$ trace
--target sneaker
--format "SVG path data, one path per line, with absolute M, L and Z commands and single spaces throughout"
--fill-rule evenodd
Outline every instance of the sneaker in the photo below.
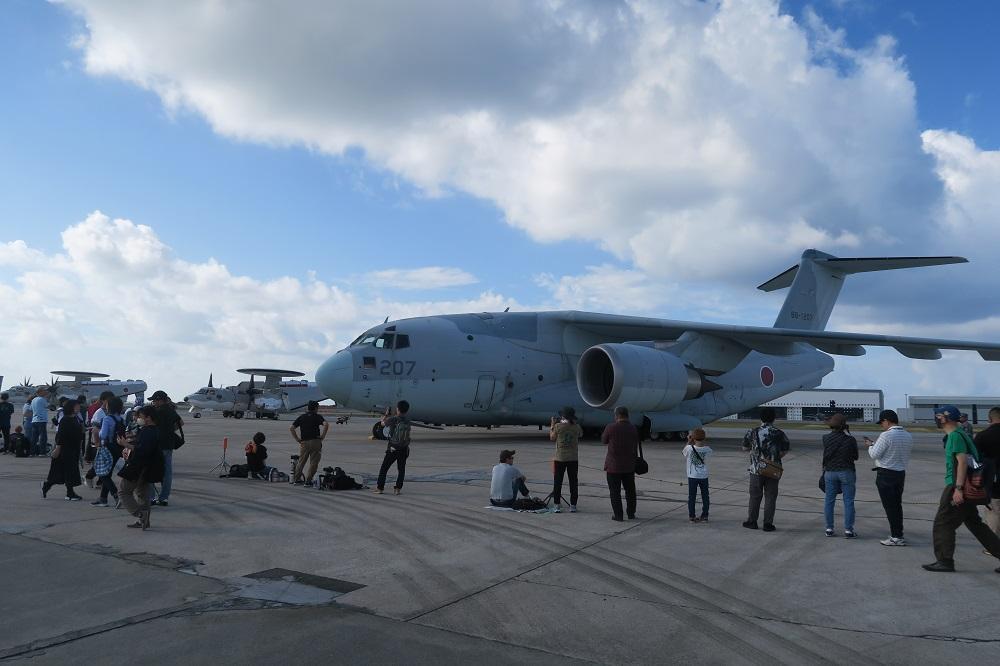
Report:
M 80 501 L 84 498 L 78 495 L 73 495 L 71 496 L 66 496 L 64 499 L 67 501 Z
M 852 539 L 857 537 L 856 532 L 853 530 L 845 530 L 844 535 L 845 538 Z
M 741 524 L 744 528 L 753 529 L 758 529 L 758 525 L 756 522 L 752 521 L 745 521 Z
M 705 523 L 709 522 L 709 520 L 708 516 L 701 516 L 699 520 L 701 520 L 699 521 Z
M 694 516 L 689 516 L 689 520 L 691 523 L 695 523 L 700 522 L 700 519 Z
M 636 520 L 636 515 L 634 514 L 630 514 L 632 515 L 627 515 L 627 519 L 630 520 Z
M 304 483 L 300 480 L 295 480 L 297 481 L 293 481 L 293 485 L 301 485 Z
M 940 561 L 933 562 L 935 563 L 922 565 L 922 568 L 931 572 L 953 572 L 955 571 L 953 563 L 949 563 Z
M 766 532 L 771 532 L 776 531 L 776 527 L 772 524 L 764 524 L 762 529 Z
M 618 522 L 622 522 L 623 520 L 623 518 L 622 517 L 612 516 L 612 520 Z
M 896 538 L 892 536 L 880 541 L 881 545 L 886 546 L 905 546 L 907 545 L 906 541 L 902 538 Z
M 825 533 L 826 537 L 833 537 L 835 533 L 833 528 L 826 528 Z
M 571 505 L 570 509 L 570 513 L 575 513 L 577 512 L 577 508 L 576 505 Z
M 394 495 L 401 495 L 401 488 L 394 488 L 393 491 Z
M 156 505 L 162 507 L 166 507 L 169 505 L 167 500 L 164 500 L 160 499 L 162 500 L 157 500 Z
M 108 502 L 104 501 L 98 499 L 90 503 L 92 505 L 90 506 L 101 507 L 106 507 L 108 506 Z
M 560 505 L 557 504 L 553 506 L 552 513 L 561 513 L 561 509 Z
M 373 493 L 378 494 L 383 494 L 383 489 L 377 487 L 373 489 Z

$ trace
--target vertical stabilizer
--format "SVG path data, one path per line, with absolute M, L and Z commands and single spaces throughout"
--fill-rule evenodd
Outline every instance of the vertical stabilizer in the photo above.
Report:
M 817 250 L 811 249 L 803 252 L 800 263 L 759 286 L 764 292 L 789 287 L 791 288 L 773 327 L 806 330 L 824 330 L 848 274 L 962 263 L 968 262 L 965 258 L 952 256 L 940 257 L 852 258 L 839 258 Z

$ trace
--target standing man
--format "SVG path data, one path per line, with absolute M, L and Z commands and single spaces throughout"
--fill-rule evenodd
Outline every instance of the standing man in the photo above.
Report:
M 990 426 L 976 435 L 974 442 L 981 456 L 985 459 L 992 459 L 996 469 L 1000 471 L 1000 406 L 989 409 L 988 415 Z M 994 533 L 1000 536 L 1000 472 L 998 471 L 993 488 L 991 503 L 985 510 L 985 519 L 988 526 L 992 529 Z
M 933 524 L 933 543 L 936 559 L 934 563 L 923 565 L 924 569 L 933 572 L 954 572 L 955 533 L 960 524 L 964 524 L 993 557 L 1000 558 L 1000 538 L 982 522 L 976 506 L 966 502 L 962 490 L 967 472 L 969 454 L 978 457 L 975 446 L 959 425 L 960 414 L 956 406 L 946 405 L 935 409 L 935 421 L 946 433 L 945 458 L 945 486 Z M 994 570 L 1000 574 L 1000 566 Z
M 10 441 L 10 434 L 11 418 L 14 411 L 14 407 L 9 401 L 9 394 L 5 392 L 0 394 L 0 435 L 3 439 L 3 452 L 13 452 Z
M 411 422 L 408 416 L 410 405 L 406 400 L 401 400 L 396 404 L 396 416 L 389 416 L 388 411 L 381 421 L 384 428 L 389 428 L 388 444 L 378 478 L 375 493 L 379 494 L 383 493 L 387 473 L 394 461 L 397 466 L 397 477 L 394 487 L 394 494 L 399 496 L 404 481 L 406 460 L 409 454 L 411 427 Z
M 176 411 L 176 405 L 163 390 L 156 390 L 150 398 L 150 403 L 157 411 L 156 425 L 164 463 L 163 476 L 159 493 L 156 498 L 151 501 L 151 505 L 167 507 L 172 487 L 172 456 L 175 449 L 179 448 L 184 444 L 183 429 L 183 420 Z
M 294 485 L 301 485 L 304 481 L 306 488 L 311 486 L 321 457 L 322 443 L 329 431 L 329 423 L 318 413 L 319 403 L 315 401 L 309 401 L 306 412 L 297 417 L 290 428 L 291 435 L 300 446 L 299 459 L 296 464 L 293 475 L 293 481 Z M 309 466 L 304 479 L 302 475 L 308 461 Z M 297 427 L 300 433 L 295 433 Z
M 31 400 L 32 422 L 32 455 L 48 455 L 47 427 L 48 401 L 47 399 L 48 390 L 44 387 L 40 387 L 37 391 L 35 397 Z
M 876 486 L 890 526 L 890 537 L 879 542 L 885 546 L 907 546 L 903 534 L 903 519 L 902 498 L 905 481 L 905 472 L 910 459 L 913 443 L 912 436 L 898 424 L 898 414 L 892 410 L 883 410 L 879 416 L 879 424 L 883 431 L 875 442 L 866 436 L 864 440 L 868 447 L 868 453 L 876 466 Z
M 969 422 L 967 413 L 962 413 L 959 420 L 960 426 L 964 432 L 968 435 L 970 439 L 974 437 L 973 425 Z
M 777 412 L 771 407 L 763 407 L 760 414 L 761 425 L 748 431 L 744 437 L 742 449 L 750 452 L 749 510 L 747 519 L 742 526 L 749 529 L 758 529 L 758 519 L 762 497 L 764 501 L 764 519 L 763 530 L 769 532 L 776 531 L 773 522 L 776 506 L 779 479 L 762 475 L 761 471 L 767 469 L 769 461 L 781 469 L 781 460 L 790 447 L 790 443 L 785 433 L 773 425 Z
M 492 506 L 512 508 L 519 492 L 525 497 L 529 497 L 529 492 L 526 486 L 526 479 L 523 473 L 513 465 L 513 459 L 516 452 L 512 450 L 501 450 L 499 458 L 499 464 L 495 465 L 492 470 L 491 480 L 490 501 Z
M 612 521 L 623 521 L 623 511 L 621 493 L 623 486 L 625 491 L 626 505 L 625 514 L 630 520 L 635 519 L 637 504 L 635 481 L 635 470 L 638 453 L 639 436 L 637 427 L 631 423 L 628 407 L 618 406 L 614 413 L 615 421 L 606 426 L 602 434 L 602 443 L 608 447 L 604 465 L 613 513 Z

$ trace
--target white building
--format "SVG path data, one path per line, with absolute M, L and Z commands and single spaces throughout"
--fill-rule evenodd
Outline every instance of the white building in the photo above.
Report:
M 767 406 L 775 408 L 778 420 L 801 421 L 824 421 L 831 413 L 842 412 L 852 421 L 874 422 L 880 411 L 884 409 L 884 395 L 881 390 L 871 389 L 813 389 L 796 391 L 769 402 L 753 410 L 728 417 L 729 420 L 759 418 L 760 407 Z
M 988 422 L 988 411 L 992 408 L 1000 405 L 1000 397 L 970 396 L 911 396 L 907 397 L 907 415 L 912 422 L 919 423 L 923 422 L 930 423 L 934 421 L 934 409 L 942 405 L 954 405 L 963 413 L 967 413 L 972 424 L 984 424 Z

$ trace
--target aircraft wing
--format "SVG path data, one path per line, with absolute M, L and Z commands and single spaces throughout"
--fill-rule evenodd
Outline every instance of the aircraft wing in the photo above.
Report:
M 751 349 L 770 354 L 791 354 L 795 343 L 809 344 L 827 353 L 836 355 L 859 356 L 865 353 L 865 346 L 892 347 L 908 358 L 932 360 L 941 358 L 941 349 L 976 351 L 986 361 L 1000 361 L 1000 344 L 996 343 L 855 333 L 688 322 L 662 319 L 570 311 L 553 313 L 566 323 L 610 341 L 636 341 L 640 340 L 669 341 L 676 340 L 688 331 L 732 340 Z

